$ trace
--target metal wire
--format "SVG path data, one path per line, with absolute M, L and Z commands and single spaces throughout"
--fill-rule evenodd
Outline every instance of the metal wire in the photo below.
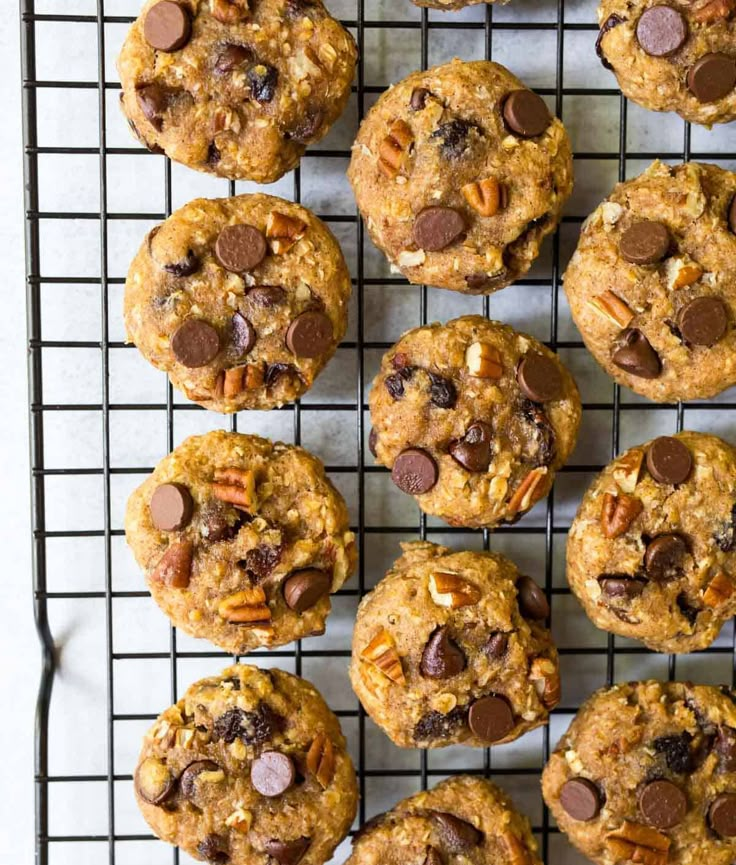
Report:
M 171 700 L 178 698 L 177 661 L 189 658 L 223 658 L 221 651 L 178 651 L 176 631 L 172 627 L 168 652 L 115 652 L 113 644 L 113 604 L 116 599 L 147 597 L 147 591 L 115 591 L 112 580 L 112 541 L 124 533 L 112 525 L 110 484 L 115 476 L 150 472 L 151 466 L 121 467 L 111 465 L 110 422 L 113 413 L 135 410 L 165 412 L 164 442 L 167 453 L 174 445 L 174 413 L 202 410 L 193 404 L 175 404 L 171 386 L 167 383 L 163 403 L 117 403 L 111 400 L 110 350 L 135 349 L 109 338 L 109 289 L 125 281 L 108 273 L 108 229 L 116 220 L 161 220 L 172 212 L 172 170 L 166 159 L 164 209 L 160 212 L 111 213 L 107 206 L 108 156 L 121 155 L 161 159 L 138 147 L 108 147 L 106 136 L 106 92 L 120 88 L 118 83 L 105 77 L 105 25 L 131 23 L 132 17 L 105 15 L 105 0 L 96 0 L 96 15 L 36 13 L 36 0 L 21 0 L 21 23 L 27 272 L 28 355 L 32 477 L 33 581 L 36 622 L 42 650 L 42 667 L 37 704 L 35 750 L 36 820 L 36 862 L 48 865 L 52 846 L 69 842 L 106 842 L 108 865 L 114 865 L 118 843 L 152 839 L 151 835 L 122 834 L 116 830 L 115 782 L 131 780 L 129 767 L 117 772 L 114 760 L 115 722 L 154 719 L 156 714 L 118 713 L 114 701 L 115 661 L 169 659 Z M 48 741 L 52 687 L 56 666 L 54 643 L 49 624 L 49 607 L 56 599 L 104 599 L 106 646 L 107 769 L 105 774 L 50 775 Z M 354 90 L 360 119 L 364 116 L 368 97 L 384 88 L 366 84 L 364 65 L 367 32 L 374 30 L 419 31 L 422 69 L 428 65 L 431 38 L 447 31 L 483 31 L 485 57 L 493 58 L 494 36 L 508 30 L 528 32 L 530 40 L 543 31 L 555 32 L 556 86 L 537 90 L 552 99 L 557 115 L 564 119 L 565 96 L 620 96 L 619 145 L 615 152 L 575 152 L 576 161 L 617 161 L 619 180 L 625 179 L 629 161 L 659 159 L 712 159 L 714 154 L 691 151 L 691 128 L 685 123 L 682 149 L 652 152 L 627 150 L 627 103 L 616 88 L 564 87 L 565 37 L 577 31 L 596 32 L 596 24 L 566 21 L 565 0 L 556 0 L 556 22 L 503 22 L 486 6 L 484 22 L 457 21 L 451 14 L 435 18 L 423 9 L 414 20 L 374 20 L 366 16 L 368 0 L 356 0 L 356 19 L 342 22 L 355 33 L 361 57 Z M 389 348 L 390 343 L 365 339 L 364 304 L 367 287 L 407 285 L 403 279 L 366 277 L 364 228 L 356 212 L 349 215 L 319 214 L 328 223 L 354 225 L 358 255 L 353 282 L 357 296 L 356 338 L 341 345 L 358 357 L 354 401 L 296 403 L 280 410 L 292 413 L 294 442 L 300 444 L 304 412 L 354 412 L 357 461 L 353 466 L 327 465 L 330 474 L 356 474 L 358 495 L 356 532 L 359 544 L 357 588 L 350 584 L 338 594 L 358 597 L 366 591 L 365 548 L 373 539 L 395 535 L 467 535 L 469 531 L 430 524 L 423 515 L 415 525 L 366 525 L 366 477 L 386 470 L 366 463 L 365 352 Z M 100 133 L 95 147 L 38 146 L 37 93 L 49 89 L 96 90 Z M 88 23 L 96 26 L 97 81 L 40 80 L 36 73 L 36 24 Z M 39 155 L 90 155 L 99 157 L 100 211 L 78 213 L 40 210 Z M 99 220 L 100 251 L 99 276 L 61 276 L 41 269 L 40 227 L 45 220 Z M 102 320 L 99 340 L 45 340 L 42 330 L 41 286 L 56 284 L 98 286 Z M 101 466 L 91 468 L 46 467 L 44 420 L 57 412 L 94 412 L 100 416 L 103 440 Z M 44 400 L 42 353 L 46 349 L 100 351 L 102 376 L 100 401 L 58 404 Z M 85 475 L 101 476 L 103 485 L 103 528 L 97 529 L 48 530 L 46 524 L 46 478 Z M 47 540 L 102 537 L 104 546 L 104 588 L 98 591 L 49 591 L 47 584 Z M 107 834 L 50 834 L 50 786 L 104 781 L 107 795 Z M 610 401 L 586 402 L 585 410 L 611 413 L 611 456 L 619 452 L 622 414 L 629 412 L 651 413 L 676 409 L 676 428 L 682 430 L 687 409 L 718 412 L 736 409 L 736 401 L 669 405 L 622 401 L 618 386 L 612 386 Z M 356 708 L 337 712 L 341 718 L 356 718 L 359 737 L 357 759 L 361 797 L 359 821 L 366 819 L 366 780 L 378 777 L 412 777 L 424 788 L 448 770 L 432 767 L 425 751 L 418 755 L 418 769 L 374 769 L 367 763 L 365 714 L 356 701 Z M 568 528 L 555 524 L 555 494 L 551 494 L 543 526 L 520 524 L 499 529 L 494 535 L 544 536 L 544 586 L 552 602 L 553 616 L 558 614 L 555 599 L 569 594 L 569 589 L 553 586 L 553 556 Z M 553 237 L 548 343 L 553 349 L 583 349 L 582 341 L 558 339 L 558 301 L 561 277 L 559 235 Z M 616 656 L 650 654 L 639 645 L 621 645 L 610 635 L 605 646 L 561 649 L 561 656 L 600 656 L 606 659 L 606 681 L 614 681 Z M 346 650 L 308 648 L 300 643 L 268 653 L 267 659 L 292 659 L 298 675 L 306 658 L 349 657 Z M 482 768 L 464 770 L 485 775 L 531 777 L 540 773 L 541 766 L 496 767 L 487 748 Z M 550 839 L 557 831 L 544 808 L 540 825 L 535 826 L 546 862 L 550 864 Z M 350 152 L 317 147 L 306 152 L 305 159 L 348 158 Z M 418 290 L 420 323 L 427 321 L 428 295 L 424 286 Z M 718 645 L 708 650 L 710 656 L 731 654 L 736 678 L 736 654 L 731 646 Z M 591 473 L 603 466 L 577 464 L 561 471 Z M 298 169 L 293 174 L 293 200 L 301 200 L 301 177 Z M 548 278 L 525 278 L 523 285 L 549 287 Z M 543 762 L 551 752 L 549 728 L 543 735 Z M 573 714 L 577 705 L 558 706 L 554 714 Z M 563 224 L 579 225 L 581 216 L 564 218 Z M 677 671 L 673 655 L 667 669 L 672 679 Z M 492 544 L 488 531 L 481 536 L 485 550 Z M 719 153 L 721 159 L 736 159 L 736 153 Z M 483 298 L 483 312 L 489 315 L 489 298 Z M 179 862 L 178 850 L 172 851 L 173 863 Z M 238 429 L 236 416 L 232 417 L 231 429 Z

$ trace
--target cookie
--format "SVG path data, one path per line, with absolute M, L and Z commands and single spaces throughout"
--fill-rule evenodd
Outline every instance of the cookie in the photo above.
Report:
M 455 744 L 484 747 L 511 741 L 544 723 L 561 696 L 558 655 L 544 621 L 551 611 L 544 592 L 532 578 L 520 574 L 513 563 L 500 554 L 480 552 L 454 552 L 442 546 L 420 541 L 402 544 L 403 553 L 380 583 L 361 601 L 355 625 L 350 672 L 352 686 L 369 716 L 400 747 L 442 747 Z
M 320 0 L 181 0 L 148 0 L 125 40 L 117 64 L 122 85 L 121 106 L 134 134 L 148 148 L 195 169 L 234 180 L 247 179 L 263 183 L 273 182 L 297 165 L 308 144 L 319 142 L 342 112 L 349 98 L 357 55 L 354 39 L 327 11 Z
M 261 670 L 253 666 L 237 665 L 191 685 L 179 701 L 164 711 L 146 734 L 134 776 L 135 797 L 147 823 L 159 838 L 177 846 L 198 860 L 236 865 L 320 865 L 330 859 L 336 846 L 344 839 L 356 814 L 358 795 L 355 773 L 338 720 L 311 683 L 280 670 Z
M 736 7 L 731 0 L 669 0 L 601 0 L 597 15 L 601 28 L 595 48 L 604 66 L 613 71 L 624 95 L 651 111 L 675 111 L 687 121 L 708 126 L 736 120 Z
M 609 198 L 600 205 L 584 223 L 577 248 L 566 271 L 564 285 L 574 320 L 589 350 L 608 374 L 640 395 L 656 401 L 672 401 L 711 397 L 736 382 L 736 331 L 733 325 L 736 307 L 736 174 L 718 167 L 693 163 L 670 167 L 657 161 L 639 177 L 617 185 Z
M 695 432 L 684 432 L 674 436 L 663 436 L 627 451 L 603 469 L 587 491 L 569 531 L 567 545 L 567 577 L 571 588 L 596 626 L 610 632 L 643 641 L 652 650 L 666 652 L 688 652 L 706 648 L 717 636 L 723 624 L 736 613 L 736 449 L 717 437 Z
M 163 460 L 129 498 L 125 522 L 126 537 L 140 567 L 144 570 L 151 595 L 178 628 L 193 636 L 205 638 L 232 654 L 244 654 L 258 647 L 275 647 L 309 635 L 322 634 L 331 607 L 330 597 L 352 573 L 356 564 L 356 551 L 345 502 L 329 480 L 320 461 L 301 448 L 251 435 L 216 431 L 188 438 Z
M 369 821 L 355 837 L 353 851 L 345 865 L 462 865 L 542 865 L 528 819 L 517 812 L 509 796 L 485 778 L 457 775 L 438 784 L 431 790 L 422 792 L 401 801 L 391 810 Z
M 341 249 L 327 226 L 308 209 L 272 196 L 256 194 L 216 200 L 198 199 L 190 202 L 149 233 L 131 265 L 126 282 L 124 315 L 127 335 L 151 364 L 168 373 L 171 383 L 192 400 L 212 410 L 229 413 L 245 409 L 269 409 L 294 400 L 306 392 L 334 352 L 346 332 L 351 280 Z
M 435 9 L 443 11 L 453 11 L 484 2 L 490 4 L 496 2 L 500 5 L 504 5 L 510 0 L 412 0 L 416 6 Z
M 650 865 L 689 865 L 699 862 L 709 865 L 729 865 L 736 860 L 736 709 L 733 691 L 709 686 L 649 681 L 617 685 L 597 691 L 581 708 L 545 768 L 542 779 L 543 796 L 561 830 L 586 857 L 599 865 L 635 862 Z
M 360 128 L 353 150 L 348 175 L 371 240 L 409 281 L 475 294 L 488 294 L 523 276 L 536 258 L 543 238 L 556 229 L 562 207 L 572 190 L 572 161 L 570 144 L 562 123 L 551 115 L 544 101 L 501 65 L 485 61 L 468 62 L 456 61 L 425 71 L 417 71 L 385 92 L 367 115 Z
M 556 356 L 534 338 L 479 316 L 465 316 L 443 324 L 436 323 L 408 331 L 384 356 L 369 397 L 373 430 L 372 443 L 377 461 L 391 469 L 393 482 L 404 492 L 415 496 L 419 508 L 456 526 L 492 528 L 502 522 L 514 521 L 550 491 L 555 471 L 565 463 L 574 446 L 582 411 L 575 381 Z

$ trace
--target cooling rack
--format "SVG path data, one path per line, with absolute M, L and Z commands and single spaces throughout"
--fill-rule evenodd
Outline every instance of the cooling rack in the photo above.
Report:
M 709 161 L 736 168 L 736 130 L 692 128 L 674 116 L 654 115 L 626 102 L 595 56 L 595 0 L 516 0 L 509 6 L 476 6 L 456 14 L 421 11 L 405 0 L 333 0 L 327 4 L 355 35 L 361 56 L 350 107 L 327 138 L 307 152 L 301 167 L 268 190 L 312 207 L 336 232 L 351 266 L 354 290 L 350 332 L 328 369 L 301 403 L 268 414 L 252 412 L 225 419 L 185 402 L 124 341 L 120 311 L 126 267 L 146 230 L 195 195 L 221 196 L 255 188 L 197 175 L 143 149 L 131 140 L 116 106 L 119 88 L 113 58 L 138 9 L 138 0 L 21 0 L 29 383 L 31 439 L 34 604 L 43 660 L 36 719 L 36 860 L 39 865 L 190 862 L 187 856 L 153 838 L 132 804 L 131 773 L 141 735 L 152 720 L 195 679 L 226 666 L 229 657 L 172 629 L 150 599 L 124 545 L 122 518 L 125 498 L 161 457 L 188 434 L 224 426 L 301 443 L 321 456 L 348 502 L 360 552 L 359 573 L 337 596 L 325 636 L 250 657 L 251 662 L 282 667 L 312 679 L 341 718 L 360 777 L 360 822 L 412 792 L 459 771 L 488 775 L 507 789 L 532 820 L 547 865 L 581 864 L 543 807 L 537 784 L 542 765 L 579 704 L 595 688 L 615 680 L 647 676 L 731 683 L 734 675 L 733 626 L 729 625 L 709 651 L 679 658 L 651 654 L 637 644 L 599 632 L 585 619 L 564 583 L 564 537 L 583 491 L 596 471 L 621 449 L 657 434 L 690 427 L 733 438 L 736 403 L 728 392 L 712 402 L 665 405 L 649 403 L 612 384 L 587 354 L 567 310 L 560 280 L 582 221 L 617 181 L 640 172 L 652 159 Z M 358 121 L 387 85 L 416 69 L 454 57 L 501 61 L 542 94 L 569 129 L 575 150 L 576 188 L 563 223 L 526 279 L 488 298 L 471 298 L 408 284 L 391 272 L 366 237 L 344 176 Z M 552 605 L 552 626 L 562 659 L 563 698 L 548 727 L 492 751 L 451 748 L 425 753 L 397 750 L 362 713 L 347 681 L 350 634 L 357 603 L 399 553 L 398 542 L 419 536 L 460 547 L 491 548 L 508 554 L 544 585 Z M 492 533 L 453 529 L 421 515 L 369 456 L 366 393 L 383 351 L 409 326 L 477 311 L 532 333 L 558 351 L 580 383 L 585 408 L 579 447 L 548 498 L 517 524 Z M 343 862 L 350 848 L 345 841 L 333 861 Z

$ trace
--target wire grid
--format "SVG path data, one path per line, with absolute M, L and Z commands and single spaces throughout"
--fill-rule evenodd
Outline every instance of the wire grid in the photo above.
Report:
M 26 200 L 27 284 L 31 436 L 34 600 L 43 660 L 36 724 L 36 861 L 42 865 L 66 861 L 115 863 L 192 860 L 153 840 L 146 830 L 128 832 L 121 820 L 121 786 L 130 801 L 131 761 L 122 761 L 116 749 L 124 724 L 133 723 L 141 733 L 167 704 L 164 698 L 138 712 L 121 711 L 116 678 L 132 662 L 168 663 L 168 697 L 173 702 L 196 676 L 179 674 L 182 663 L 200 659 L 210 673 L 225 665 L 228 657 L 169 629 L 166 651 L 118 650 L 115 605 L 147 596 L 146 590 L 118 588 L 114 573 L 123 531 L 115 513 L 114 486 L 121 475 L 128 492 L 152 466 L 116 465 L 110 434 L 117 413 L 155 412 L 168 452 L 176 444 L 175 421 L 201 409 L 179 400 L 167 382 L 164 401 L 116 401 L 114 352 L 135 349 L 114 338 L 110 306 L 125 275 L 111 275 L 110 233 L 117 220 L 159 221 L 173 211 L 175 167 L 166 159 L 161 212 L 111 211 L 110 159 L 120 156 L 164 160 L 134 145 L 110 146 L 109 129 L 123 120 L 110 117 L 107 96 L 120 87 L 105 61 L 108 27 L 132 23 L 133 16 L 109 14 L 116 0 L 89 0 L 89 14 L 70 12 L 64 0 L 21 0 Z M 412 789 L 425 788 L 453 771 L 468 771 L 498 778 L 504 786 L 528 785 L 522 796 L 548 865 L 582 862 L 552 825 L 537 790 L 537 779 L 551 747 L 593 685 L 611 684 L 623 669 L 675 678 L 682 661 L 652 654 L 636 644 L 597 632 L 574 611 L 560 565 L 571 508 L 559 506 L 566 497 L 575 505 L 590 476 L 623 447 L 646 438 L 653 418 L 665 430 L 683 429 L 686 411 L 693 411 L 691 426 L 727 428 L 736 405 L 725 396 L 709 403 L 660 405 L 633 398 L 592 371 L 577 332 L 571 331 L 560 287 L 563 231 L 568 230 L 570 247 L 587 209 L 567 217 L 547 248 L 546 270 L 534 271 L 518 284 L 547 305 L 542 336 L 583 377 L 584 419 L 605 418 L 590 434 L 604 447 L 585 449 L 599 458 L 566 466 L 550 499 L 517 525 L 502 528 L 493 534 L 449 528 L 412 510 L 408 519 L 369 519 L 377 481 L 385 481 L 388 472 L 366 459 L 368 369 L 393 340 L 367 338 L 374 293 L 410 291 L 419 313 L 400 321 L 401 330 L 428 321 L 438 295 L 446 303 L 450 293 L 408 287 L 403 279 L 374 271 L 367 263 L 371 252 L 356 212 L 319 214 L 331 227 L 353 235 L 353 284 L 357 302 L 352 337 L 342 344 L 337 358 L 354 358 L 353 399 L 320 397 L 280 409 L 281 418 L 291 416 L 291 439 L 300 445 L 306 422 L 341 415 L 355 439 L 355 461 L 326 466 L 338 486 L 348 475 L 354 482 L 352 519 L 359 544 L 359 576 L 337 595 L 354 608 L 361 595 L 381 576 L 373 555 L 378 548 L 387 562 L 396 556 L 396 539 L 415 536 L 518 553 L 535 544 L 535 571 L 552 601 L 552 620 L 568 680 L 580 673 L 582 689 L 564 687 L 563 705 L 555 710 L 550 727 L 524 738 L 535 742 L 530 754 L 508 746 L 493 750 L 445 749 L 453 754 L 395 751 L 366 718 L 357 703 L 336 710 L 346 728 L 361 782 L 360 823 Z M 390 80 L 375 83 L 366 75 L 366 53 L 380 34 L 398 42 L 418 34 L 421 68 L 429 66 L 434 45 L 451 36 L 482 38 L 481 56 L 494 59 L 494 49 L 513 37 L 533 52 L 540 38 L 554 38 L 554 86 L 535 87 L 566 121 L 566 100 L 577 97 L 612 98 L 617 110 L 618 146 L 575 150 L 578 185 L 591 163 L 615 165 L 617 178 L 624 179 L 632 166 L 655 158 L 735 161 L 736 155 L 717 138 L 697 150 L 691 147 L 692 128 L 677 121 L 678 136 L 659 149 L 631 145 L 642 137 L 630 136 L 629 107 L 615 87 L 565 87 L 566 40 L 585 38 L 588 64 L 597 64 L 591 48 L 597 31 L 594 0 L 547 0 L 545 15 L 519 21 L 488 5 L 458 15 L 418 11 L 382 14 L 378 0 L 355 0 L 355 16 L 343 20 L 357 38 L 361 58 L 353 94 L 357 121 Z M 55 771 L 50 741 L 63 716 L 53 717 L 52 685 L 60 670 L 51 627 L 56 604 L 98 601 L 105 633 L 96 661 L 104 661 L 104 729 L 97 729 L 97 739 L 105 738 L 102 772 Z M 57 89 L 60 101 L 81 90 L 95 90 L 99 132 L 94 146 L 59 145 L 40 137 L 39 95 Z M 87 212 L 41 209 L 45 185 L 52 183 L 42 163 L 45 157 L 73 158 L 79 156 L 97 158 L 99 210 Z M 38 27 L 53 28 L 61 40 L 66 24 L 86 24 L 97 70 L 96 80 L 58 80 L 39 77 Z M 44 253 L 44 230 L 58 220 L 69 220 L 70 230 L 88 219 L 99 224 L 97 275 L 79 276 L 56 272 L 54 259 Z M 45 292 L 88 286 L 100 313 L 98 339 L 46 339 Z M 100 357 L 100 399 L 46 400 L 44 386 L 57 351 L 91 350 Z M 58 414 L 96 417 L 102 439 L 97 464 L 80 468 L 48 460 L 50 427 Z M 48 484 L 86 476 L 101 480 L 101 528 L 75 526 L 76 501 L 65 500 L 71 514 L 64 529 L 48 528 Z M 96 588 L 57 591 L 50 575 L 50 547 L 62 539 L 77 554 L 89 538 L 102 545 L 101 571 Z M 326 636 L 250 657 L 252 661 L 286 666 L 309 677 L 336 661 L 346 667 L 349 650 L 331 644 L 332 615 Z M 712 648 L 700 656 L 699 678 L 733 681 L 733 632 L 730 625 Z M 313 147 L 279 193 L 301 202 L 303 173 L 313 161 L 347 163 L 349 148 Z M 68 805 L 89 784 L 104 804 L 102 828 L 89 830 L 68 816 Z M 486 316 L 519 318 L 517 285 L 491 298 L 471 299 Z M 237 429 L 245 418 L 211 416 L 208 422 Z M 370 793 L 374 782 L 384 784 L 382 801 Z M 82 703 L 63 707 L 74 716 Z M 661 122 L 653 115 L 644 115 L 644 123 Z M 335 861 L 348 854 L 343 844 Z M 573 477 L 575 486 L 558 489 Z

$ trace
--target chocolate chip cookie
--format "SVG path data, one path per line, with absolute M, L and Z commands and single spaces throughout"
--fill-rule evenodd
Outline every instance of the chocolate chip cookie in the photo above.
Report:
M 600 628 L 622 636 L 638 639 L 655 651 L 688 652 L 705 648 L 715 639 L 725 621 L 736 614 L 736 452 L 733 447 L 715 436 L 687 431 L 672 437 L 665 435 L 625 452 L 604 469 L 587 491 L 567 537 L 567 579 L 591 620 Z
M 564 285 L 574 319 L 590 352 L 614 380 L 657 402 L 711 397 L 736 382 L 736 331 L 733 324 L 736 310 L 736 174 L 715 166 L 692 163 L 672 167 L 656 162 L 639 177 L 620 184 L 585 222 L 576 251 L 565 274 Z
M 572 161 L 570 145 L 562 123 L 551 115 L 544 101 L 502 66 L 486 61 L 468 62 L 456 61 L 425 71 L 416 72 L 385 92 L 363 121 L 355 144 L 348 174 L 370 236 L 395 269 L 411 281 L 474 294 L 490 293 L 525 275 L 538 253 L 542 239 L 556 228 L 562 207 L 572 190 Z
M 269 409 L 294 400 L 307 390 L 335 351 L 346 330 L 351 281 L 340 247 L 327 226 L 308 209 L 272 196 L 257 194 L 216 200 L 197 199 L 184 206 L 148 234 L 130 268 L 125 288 L 125 322 L 129 341 L 133 341 L 149 362 L 168 373 L 172 384 L 192 400 L 212 410 L 229 413 L 245 409 Z
M 459 743 L 479 747 L 511 741 L 546 722 L 550 711 L 560 700 L 560 680 L 557 653 L 544 621 L 551 611 L 544 592 L 531 577 L 523 576 L 509 559 L 494 553 L 458 552 L 427 542 L 402 543 L 403 553 L 381 582 L 360 603 L 354 631 L 350 675 L 353 688 L 373 721 L 400 747 L 442 747 Z
M 595 47 L 604 66 L 613 71 L 624 94 L 647 109 L 658 111 L 675 111 L 687 121 L 707 125 L 732 121 L 736 114 L 736 1 L 727 0 L 601 0 L 597 15 L 602 28 Z
M 393 482 L 404 492 L 414 496 L 421 509 L 456 526 L 493 527 L 504 521 L 514 521 L 550 491 L 555 471 L 565 463 L 575 444 L 581 411 L 576 383 L 556 355 L 532 337 L 480 316 L 465 316 L 443 324 L 436 323 L 408 331 L 384 356 L 369 397 L 373 433 L 371 443 L 378 462 L 390 468 Z
M 232 654 L 244 654 L 258 647 L 275 647 L 309 635 L 322 634 L 331 607 L 330 597 L 354 571 L 356 560 L 354 536 L 349 527 L 346 505 L 325 474 L 322 462 L 301 448 L 250 435 L 215 431 L 187 439 L 159 463 L 150 477 L 129 498 L 125 521 L 126 537 L 144 574 L 152 596 L 176 626 L 193 636 L 206 638 Z
M 509 797 L 491 782 L 479 777 L 458 775 L 439 783 L 431 790 L 419 793 L 400 802 L 391 810 L 369 821 L 355 837 L 353 852 L 345 865 L 466 865 L 542 865 L 528 819 L 516 811 Z
M 649 865 L 730 865 L 736 858 L 736 696 L 728 688 L 648 681 L 618 685 L 596 692 L 581 708 L 545 768 L 542 779 L 543 795 L 560 828 L 583 854 L 599 865 L 634 862 Z
M 457 10 L 484 2 L 488 4 L 496 2 L 500 5 L 504 5 L 510 0 L 411 0 L 414 4 L 420 7 L 424 7 L 431 8 L 443 11 L 452 11 Z
M 312 684 L 280 670 L 264 670 L 238 664 L 190 686 L 181 700 L 164 711 L 146 734 L 134 777 L 136 799 L 145 819 L 158 837 L 179 847 L 198 860 L 236 865 L 320 865 L 330 859 L 336 846 L 344 839 L 355 816 L 358 796 L 355 774 L 338 721 Z
M 134 134 L 148 147 L 192 168 L 232 179 L 247 179 L 263 183 L 273 182 L 297 165 L 307 146 L 321 139 L 344 109 L 350 93 L 357 55 L 354 39 L 317 0 L 148 0 L 127 36 L 117 62 L 122 85 L 121 106 Z

